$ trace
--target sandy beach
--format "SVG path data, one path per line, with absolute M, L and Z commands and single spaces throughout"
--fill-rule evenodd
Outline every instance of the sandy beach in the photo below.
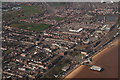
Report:
M 104 71 L 100 72 L 94 71 L 89 70 L 90 67 L 88 66 L 83 65 L 78 67 L 78 68 L 73 71 L 68 75 L 64 78 L 117 78 L 118 76 L 118 47 L 120 47 L 120 39 L 115 41 L 112 43 L 112 46 L 109 45 L 109 46 L 97 54 L 93 57 L 93 65 L 96 65 L 101 67 L 104 68 Z

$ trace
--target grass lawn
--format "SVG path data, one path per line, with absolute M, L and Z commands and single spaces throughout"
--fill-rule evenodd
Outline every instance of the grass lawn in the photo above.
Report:
M 26 19 L 30 17 L 34 14 L 39 14 L 43 12 L 44 11 L 40 9 L 40 6 L 32 5 L 33 6 L 23 5 L 18 6 L 22 8 L 22 11 L 12 10 L 14 11 L 3 12 L 3 20 L 8 21 L 12 21 L 12 24 L 11 22 L 10 26 L 19 28 L 23 29 L 27 29 L 32 30 L 41 31 L 51 26 L 52 25 L 44 24 L 37 24 L 24 22 L 19 21 L 22 19 Z
M 22 8 L 25 16 L 29 16 L 36 13 L 41 13 L 43 11 L 39 10 L 39 7 L 37 6 L 33 6 L 21 5 L 20 7 Z
M 14 51 L 10 49 L 7 50 L 4 50 L 3 53 L 7 53 L 8 54 Z
M 33 15 L 34 14 L 39 13 L 39 14 L 43 12 L 40 8 L 40 6 L 32 5 L 34 6 L 23 5 L 18 6 L 22 8 L 22 11 L 18 11 L 14 10 L 12 11 L 4 12 L 3 16 L 3 20 L 8 21 L 13 21 L 10 25 L 10 26 L 23 29 L 27 29 L 32 30 L 41 31 L 51 26 L 52 25 L 44 24 L 37 24 L 24 22 L 19 21 L 22 19 L 26 19 Z M 21 16 L 22 15 L 24 16 Z
M 64 67 L 69 64 L 71 60 L 69 59 L 64 59 L 61 61 L 53 68 L 52 69 L 48 74 L 47 76 L 44 76 L 48 78 L 53 78 L 55 73 L 56 74 L 63 72 L 62 69 Z
M 39 31 L 41 31 L 47 29 L 49 27 L 51 27 L 51 25 L 47 24 L 35 24 L 34 27 L 31 27 L 30 30 Z
M 26 22 L 17 22 L 19 23 L 14 23 L 10 25 L 10 26 L 23 29 L 27 29 L 28 27 L 32 27 L 32 24 L 30 24 Z
M 37 24 L 24 22 L 18 22 L 20 23 L 11 24 L 10 26 L 19 28 L 24 29 L 26 29 L 36 31 L 41 31 L 46 29 L 47 28 L 51 27 L 53 25 L 45 24 Z
M 53 20 L 60 21 L 64 19 L 65 18 L 55 16 L 55 17 L 52 18 Z
M 38 6 L 31 6 L 23 5 L 18 6 L 22 8 L 22 11 L 12 10 L 13 11 L 3 12 L 3 19 L 12 20 L 14 19 L 20 21 L 18 20 L 23 19 L 27 18 L 36 13 L 41 13 L 44 11 L 40 10 L 40 7 Z M 19 15 L 23 15 L 24 16 L 19 16 Z

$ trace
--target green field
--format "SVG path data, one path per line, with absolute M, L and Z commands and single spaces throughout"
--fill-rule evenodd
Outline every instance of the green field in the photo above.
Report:
M 11 22 L 9 25 L 13 27 L 24 29 L 35 30 L 36 31 L 40 31 L 44 30 L 49 27 L 53 25 L 45 24 L 38 24 L 32 23 L 22 22 L 19 20 L 23 19 L 27 19 L 31 17 L 32 15 L 36 14 L 40 14 L 44 12 L 42 8 L 41 10 L 41 7 L 37 5 L 27 6 L 29 5 L 21 5 L 17 7 L 21 7 L 23 9 L 19 11 L 15 10 L 12 10 L 7 12 L 3 12 L 3 20 L 8 21 L 6 22 Z
M 20 11 L 14 10 L 6 12 L 3 12 L 3 18 L 4 20 L 8 20 L 19 21 L 21 19 L 25 19 L 29 17 L 34 14 L 39 13 L 39 14 L 43 12 L 43 11 L 40 10 L 39 6 L 31 6 L 23 5 L 21 5 L 17 7 L 21 7 L 23 9 Z
M 62 60 L 54 67 L 52 69 L 46 76 L 43 77 L 48 78 L 54 78 L 54 75 L 57 74 L 64 72 L 62 70 L 62 68 L 68 65 L 68 63 L 69 65 L 71 60 L 69 59 L 64 59 Z
M 35 25 L 35 26 L 30 28 L 30 30 L 39 31 L 45 30 L 46 29 L 52 26 L 53 25 L 45 24 L 37 24 L 39 25 Z
M 55 17 L 52 18 L 53 20 L 60 21 L 64 19 L 65 18 L 55 16 Z
M 31 6 L 21 5 L 20 7 L 22 8 L 25 13 L 24 14 L 25 16 L 29 16 L 36 13 L 41 13 L 42 12 L 39 8 L 39 6 Z
M 36 31 L 41 31 L 46 29 L 47 28 L 51 27 L 53 25 L 45 24 L 37 24 L 24 22 L 18 22 L 20 23 L 12 24 L 10 26 L 18 28 L 31 30 Z

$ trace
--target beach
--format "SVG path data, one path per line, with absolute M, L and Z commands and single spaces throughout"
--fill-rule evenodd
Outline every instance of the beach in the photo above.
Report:
M 113 41 L 113 43 L 109 45 L 107 46 L 109 47 L 107 47 L 100 52 L 94 56 L 93 57 L 93 65 L 96 65 L 101 67 L 105 69 L 101 72 L 93 71 L 88 68 L 90 68 L 89 66 L 85 66 L 85 65 L 80 66 L 73 71 L 68 75 L 64 78 L 118 78 L 118 48 L 120 48 L 120 39 L 118 40 Z

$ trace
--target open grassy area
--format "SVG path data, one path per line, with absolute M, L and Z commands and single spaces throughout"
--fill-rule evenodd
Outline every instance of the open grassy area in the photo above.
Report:
M 14 23 L 9 26 L 14 27 L 23 29 L 27 29 L 28 27 L 32 27 L 33 24 L 32 24 L 25 22 L 17 22 L 19 23 Z
M 19 28 L 24 29 L 26 29 L 36 31 L 41 31 L 46 29 L 47 28 L 51 27 L 53 25 L 45 24 L 37 24 L 24 22 L 17 22 L 19 23 L 11 24 L 10 26 Z
M 52 26 L 48 24 L 37 24 L 39 25 L 34 25 L 34 27 L 31 27 L 30 30 L 41 31 L 46 29 Z
M 40 6 L 33 6 L 23 5 L 21 5 L 17 7 L 21 7 L 23 9 L 19 10 L 12 10 L 7 12 L 3 12 L 3 19 L 7 20 L 5 19 L 9 20 L 13 20 L 14 19 L 19 21 L 20 19 L 24 19 L 29 17 L 34 14 L 39 13 L 39 14 L 43 12 L 40 8 Z
M 10 49 L 7 50 L 3 50 L 3 53 L 7 53 L 8 54 L 14 51 Z
M 59 73 L 63 72 L 62 69 L 64 67 L 69 64 L 71 60 L 69 59 L 64 59 L 62 60 L 53 68 L 52 69 L 48 74 L 48 75 L 44 77 L 46 78 L 54 78 L 54 75 Z
M 33 6 L 21 5 L 20 7 L 22 8 L 25 16 L 29 16 L 36 13 L 41 13 L 43 11 L 39 9 L 39 6 Z
M 53 20 L 60 21 L 64 19 L 65 18 L 55 16 L 55 17 L 52 18 Z
M 36 14 L 40 14 L 44 11 L 41 9 L 40 10 L 40 6 L 36 5 L 29 6 L 27 5 L 20 5 L 19 7 L 23 8 L 22 9 L 18 11 L 16 10 L 12 10 L 7 12 L 3 12 L 3 20 L 10 22 L 8 21 L 12 22 L 10 24 L 10 26 L 23 29 L 35 30 L 36 31 L 41 31 L 51 26 L 52 25 L 44 24 L 39 24 L 31 23 L 23 22 L 19 21 L 22 19 L 26 19 L 31 17 L 32 15 Z
M 79 52 L 80 53 L 74 52 L 69 54 L 69 55 L 73 57 L 77 56 L 81 56 L 79 57 L 84 56 L 84 55 Z

